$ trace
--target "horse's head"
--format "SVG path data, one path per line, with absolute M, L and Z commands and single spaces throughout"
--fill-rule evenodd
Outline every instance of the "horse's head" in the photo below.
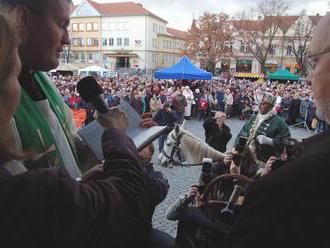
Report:
M 182 137 L 185 133 L 184 132 L 185 122 L 180 126 L 179 124 L 175 124 L 175 126 L 173 130 L 169 133 L 166 140 L 165 140 L 162 152 L 159 155 L 159 160 L 162 166 L 171 166 L 176 164 L 180 164 L 186 160 L 186 158 L 181 148 L 181 141 Z

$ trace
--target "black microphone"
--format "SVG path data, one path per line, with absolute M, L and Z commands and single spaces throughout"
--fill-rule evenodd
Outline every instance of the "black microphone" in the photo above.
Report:
M 109 110 L 104 101 L 102 96 L 103 92 L 102 88 L 97 82 L 95 78 L 91 76 L 89 76 L 82 78 L 77 84 L 77 90 L 79 93 L 81 97 L 85 102 L 93 104 L 96 109 L 100 114 L 104 114 L 108 112 Z

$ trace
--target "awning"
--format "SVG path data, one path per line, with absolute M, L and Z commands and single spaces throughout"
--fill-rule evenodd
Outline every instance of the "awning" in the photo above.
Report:
M 239 64 L 252 64 L 252 60 L 237 60 L 236 63 Z
M 251 73 L 236 73 L 235 72 L 234 77 L 243 78 L 263 78 L 264 76 L 263 74 Z
M 119 58 L 123 57 L 138 58 L 138 55 L 136 54 L 120 54 L 122 53 L 118 54 L 108 53 L 109 54 L 104 54 L 110 57 L 114 57 L 115 58 L 119 57 Z

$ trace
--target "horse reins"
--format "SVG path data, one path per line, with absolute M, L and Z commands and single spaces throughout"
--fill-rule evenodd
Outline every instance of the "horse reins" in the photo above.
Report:
M 181 142 L 182 136 L 183 138 L 183 133 L 181 132 L 175 142 L 171 150 L 170 155 L 168 155 L 164 149 L 164 147 L 161 152 L 167 159 L 168 159 L 170 164 L 172 164 L 176 166 L 198 166 L 203 164 L 201 163 L 183 164 L 184 161 L 181 156 L 181 150 L 179 146 Z M 173 155 L 174 157 L 175 152 L 179 153 L 178 154 L 179 161 L 178 162 L 174 160 Z M 175 139 L 175 138 L 172 133 L 172 138 Z

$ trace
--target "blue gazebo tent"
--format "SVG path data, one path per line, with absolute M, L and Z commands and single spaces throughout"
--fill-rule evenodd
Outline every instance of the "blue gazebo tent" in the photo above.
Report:
M 193 65 L 187 56 L 183 56 L 177 63 L 167 68 L 160 69 L 155 72 L 154 77 L 157 79 L 177 79 L 196 80 L 209 80 L 213 79 L 211 73 L 205 71 Z

